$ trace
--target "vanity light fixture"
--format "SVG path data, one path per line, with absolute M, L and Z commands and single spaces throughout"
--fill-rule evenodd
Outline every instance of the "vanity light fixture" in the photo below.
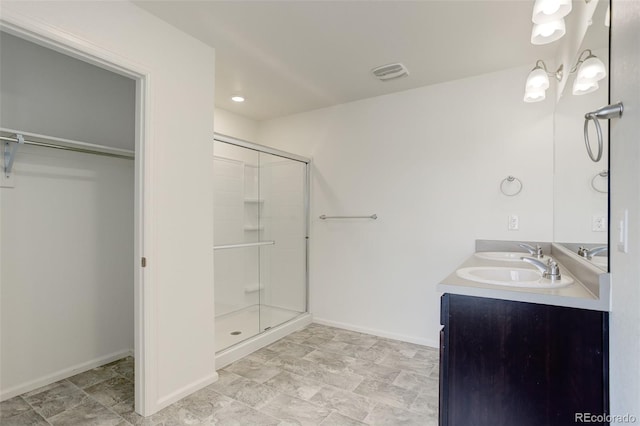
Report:
M 235 102 L 240 103 L 245 101 L 245 98 L 241 96 L 237 95 L 231 97 L 231 100 Z
M 535 45 L 541 45 L 553 42 L 565 35 L 566 29 L 565 23 L 563 17 L 554 21 L 538 24 L 534 23 L 531 36 L 531 43 Z
M 580 83 L 576 77 L 573 84 L 572 91 L 572 95 L 582 95 L 586 94 L 591 93 L 599 89 L 599 86 L 597 82 L 589 83 Z
M 598 82 L 607 76 L 605 65 L 599 58 L 594 55 L 590 49 L 587 49 L 580 53 L 577 63 L 570 71 L 572 73 L 578 71 L 574 83 L 572 93 L 575 95 L 581 95 L 593 92 L 599 88 Z
M 525 88 L 524 102 L 538 102 L 544 100 L 546 96 L 546 91 L 549 87 L 550 82 L 548 76 L 552 76 L 559 81 L 562 79 L 563 71 L 563 66 L 561 65 L 556 72 L 549 72 L 545 63 L 543 60 L 538 60 L 535 67 L 532 70 L 527 77 Z
M 536 0 L 534 4 L 532 18 L 532 22 L 536 24 L 543 24 L 562 19 L 570 13 L 572 9 L 572 0 Z

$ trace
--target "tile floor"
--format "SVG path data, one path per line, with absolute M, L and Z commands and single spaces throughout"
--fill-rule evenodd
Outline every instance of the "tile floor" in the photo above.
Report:
M 315 324 L 304 328 L 220 370 L 220 380 L 146 419 L 133 413 L 133 359 L 129 357 L 11 399 L 0 404 L 0 422 L 3 426 L 18 425 L 103 425 L 107 426 L 144 425 L 164 426 L 177 425 L 321 425 L 325 426 L 374 425 L 437 425 L 438 395 L 438 351 L 431 348 Z

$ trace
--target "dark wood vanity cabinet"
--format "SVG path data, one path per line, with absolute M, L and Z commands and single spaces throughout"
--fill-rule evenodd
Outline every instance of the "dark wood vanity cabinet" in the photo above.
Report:
M 442 298 L 440 348 L 440 426 L 562 426 L 582 424 L 576 414 L 586 416 L 606 415 L 609 409 L 608 352 L 608 313 L 588 310 L 450 294 L 444 294 Z M 609 423 L 589 421 L 589 425 L 600 425 Z

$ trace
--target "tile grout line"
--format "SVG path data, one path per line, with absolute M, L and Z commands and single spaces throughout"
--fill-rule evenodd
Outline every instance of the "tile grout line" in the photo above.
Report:
M 47 424 L 51 425 L 51 423 L 35 409 L 35 407 L 26 400 L 23 396 L 23 394 L 19 395 L 19 397 L 30 407 L 32 411 L 42 418 Z M 17 416 L 13 416 L 11 417 L 15 417 Z M 20 416 L 22 414 L 21 412 Z
M 55 383 L 65 382 L 67 383 L 81 392 L 88 398 L 117 416 L 128 424 L 131 424 L 119 414 L 103 404 L 94 398 L 81 387 L 68 380 L 68 379 L 76 375 L 54 382 Z M 50 425 L 53 425 L 49 420 L 54 418 L 64 413 L 81 405 L 83 402 L 68 408 L 48 418 L 46 418 L 39 413 L 22 395 L 19 396 L 39 415 Z M 105 382 L 114 378 L 121 378 L 129 382 L 133 383 L 133 382 L 116 371 L 110 370 L 116 375 L 114 376 L 94 383 L 86 387 L 91 387 Z M 94 369 L 86 371 L 91 371 Z M 98 368 L 103 366 L 99 366 Z

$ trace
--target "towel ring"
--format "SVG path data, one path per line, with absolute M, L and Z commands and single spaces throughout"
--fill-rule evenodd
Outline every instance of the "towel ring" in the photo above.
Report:
M 500 190 L 504 195 L 509 196 L 514 196 L 518 194 L 522 191 L 523 187 L 522 183 L 519 179 L 511 175 L 506 178 L 502 180 L 500 186 Z M 506 191 L 505 188 L 505 184 L 510 184 L 515 182 L 518 186 L 518 188 L 515 192 L 513 191 Z
M 602 156 L 603 152 L 603 139 L 601 127 L 599 123 L 598 119 L 596 115 L 592 113 L 585 114 L 584 131 L 584 136 L 586 149 L 589 156 L 593 162 L 599 162 Z M 597 134 L 598 148 L 597 155 L 594 155 L 592 151 L 591 146 L 589 139 L 588 131 L 589 121 L 593 121 L 596 129 Z
M 596 162 L 600 161 L 603 153 L 603 139 L 602 130 L 599 121 L 600 119 L 607 120 L 614 118 L 618 118 L 622 117 L 624 108 L 622 102 L 617 102 L 619 103 L 609 105 L 602 107 L 595 111 L 585 114 L 584 131 L 584 136 L 587 152 L 592 161 Z M 588 133 L 589 121 L 593 121 L 597 133 L 598 145 L 598 154 L 594 155 L 591 149 Z
M 606 170 L 603 171 L 594 175 L 594 176 L 591 181 L 591 185 L 594 190 L 601 193 L 608 193 L 608 189 L 603 190 L 599 189 L 596 185 L 596 180 L 599 176 L 603 178 L 608 179 L 608 173 L 610 173 Z

